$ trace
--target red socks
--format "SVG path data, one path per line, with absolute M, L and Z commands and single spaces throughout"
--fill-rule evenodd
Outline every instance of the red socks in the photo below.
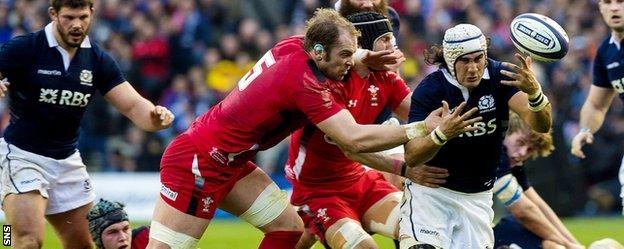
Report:
M 303 232 L 297 231 L 276 231 L 274 232 L 270 232 L 265 234 L 264 238 L 257 249 L 294 249 L 299 240 Z

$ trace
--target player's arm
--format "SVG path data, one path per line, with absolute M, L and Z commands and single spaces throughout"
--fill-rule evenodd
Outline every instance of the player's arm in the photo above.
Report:
M 143 130 L 152 132 L 160 130 L 171 126 L 174 116 L 169 110 L 161 106 L 156 106 L 148 100 L 144 98 L 126 81 L 114 87 L 104 95 L 105 99 L 124 115 L 130 119 L 133 123 Z
M 607 88 L 591 85 L 587 98 L 581 109 L 579 122 L 580 130 L 578 134 L 573 138 L 571 152 L 574 155 L 581 158 L 585 158 L 585 155 L 582 150 L 583 145 L 593 143 L 593 133 L 597 131 L 602 126 L 604 119 L 613 99 L 616 95 L 616 91 L 611 88 Z
M 509 211 L 524 227 L 544 240 L 548 240 L 556 243 L 560 245 L 566 245 L 566 240 L 563 236 L 548 220 L 531 200 L 522 193 L 517 201 L 507 207 Z
M 550 240 L 558 244 L 563 245 L 566 240 L 563 236 L 548 220 L 540 210 L 538 206 L 531 201 L 523 192 L 521 185 L 523 185 L 522 181 L 519 182 L 512 174 L 506 174 L 496 180 L 493 188 L 496 198 L 502 202 L 510 212 L 524 227 L 544 240 Z
M 348 111 L 343 109 L 330 117 L 318 123 L 317 127 L 321 130 L 328 136 L 346 152 L 353 153 L 376 152 L 392 148 L 405 143 L 409 140 L 408 135 L 409 129 L 413 129 L 417 124 L 412 123 L 405 126 L 375 125 L 361 125 L 357 123 L 353 117 Z M 419 125 L 425 124 L 423 120 Z
M 556 228 L 558 232 L 562 234 L 566 240 L 572 243 L 579 244 L 578 240 L 575 238 L 565 226 L 556 214 L 551 208 L 539 195 L 531 186 L 530 188 L 524 191 L 524 195 L 533 203 L 535 204 L 540 211 L 545 217 L 549 222 L 551 224 Z
M 411 102 L 412 93 L 410 92 L 401 102 L 397 108 L 393 111 L 395 113 L 397 117 L 403 121 L 409 120 L 408 119 L 408 118 Z M 438 123 L 440 122 L 436 122 L 436 124 Z M 435 127 L 436 126 L 432 127 L 435 128 Z
M 477 112 L 477 108 L 473 108 L 465 113 L 460 115 L 466 105 L 466 102 L 461 103 L 452 114 L 449 114 L 449 107 L 447 102 L 443 101 L 443 105 L 440 123 L 429 135 L 413 139 L 406 144 L 405 145 L 405 160 L 410 167 L 423 164 L 433 158 L 444 144 L 449 140 L 456 137 L 465 132 L 473 131 L 477 128 L 469 126 L 472 124 L 482 119 L 481 117 L 470 119 L 468 118 Z
M 536 78 L 534 73 L 531 68 L 532 59 L 529 57 L 523 58 L 519 53 L 514 56 L 521 62 L 520 66 L 503 61 L 503 65 L 513 71 L 501 70 L 501 73 L 511 79 L 507 80 L 501 80 L 502 84 L 516 87 L 522 91 L 516 93 L 509 99 L 508 104 L 511 109 L 515 112 L 536 131 L 544 133 L 549 131 L 552 125 L 551 106 L 546 96 L 542 93 L 540 85 Z

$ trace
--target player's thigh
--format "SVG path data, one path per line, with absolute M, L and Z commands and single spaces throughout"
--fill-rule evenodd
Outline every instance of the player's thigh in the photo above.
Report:
M 166 203 L 160 196 L 157 200 L 150 229 L 150 236 L 147 248 L 168 248 L 178 246 L 180 246 L 175 248 L 193 248 L 201 237 L 209 224 L 210 220 L 201 218 L 184 213 Z
M 399 221 L 401 216 L 400 205 L 402 192 L 393 192 L 388 194 L 373 205 L 364 213 L 362 220 L 364 228 L 369 231 L 394 239 L 398 239 Z
M 348 218 L 344 218 L 337 221 L 328 228 L 325 234 L 325 238 L 327 243 L 331 248 L 342 249 L 367 248 L 378 248 L 376 244 L 372 238 L 362 227 L 360 223 L 352 219 Z
M 89 231 L 88 221 L 85 217 L 93 205 L 94 204 L 90 203 L 75 209 L 61 213 L 46 216 L 48 221 L 54 228 L 61 239 L 64 248 L 91 248 L 92 243 Z
M 293 207 L 288 200 L 287 194 L 279 189 L 275 183 L 261 169 L 256 167 L 253 171 L 240 179 L 236 183 L 218 207 L 237 216 L 238 216 L 266 233 L 267 232 L 282 230 L 290 231 L 294 230 L 298 231 L 303 229 L 303 223 Z
M 45 227 L 45 221 L 44 216 L 47 200 L 37 191 L 30 191 L 30 192 L 19 194 L 10 194 L 5 197 L 3 203 L 3 209 L 5 213 L 7 225 L 8 224 L 12 226 L 12 233 L 15 239 L 19 241 L 22 237 L 30 237 L 43 242 Z

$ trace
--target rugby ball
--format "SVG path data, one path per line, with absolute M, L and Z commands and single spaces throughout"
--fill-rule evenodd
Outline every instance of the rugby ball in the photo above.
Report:
M 513 19 L 510 25 L 511 37 L 514 46 L 523 53 L 527 54 L 536 60 L 547 62 L 551 62 L 556 61 L 564 57 L 568 51 L 569 39 L 564 29 L 557 23 L 548 17 L 539 14 L 531 13 L 526 13 L 520 15 Z

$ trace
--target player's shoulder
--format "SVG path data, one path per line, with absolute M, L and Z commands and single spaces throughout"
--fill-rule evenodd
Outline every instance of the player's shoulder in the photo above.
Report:
M 34 32 L 16 36 L 12 38 L 8 41 L 3 44 L 4 45 L 14 49 L 25 49 L 30 47 L 39 46 L 47 46 L 45 34 L 42 30 Z M 22 50 L 22 52 L 31 51 L 29 50 Z
M 292 36 L 284 39 L 278 42 L 271 50 L 271 52 L 275 58 L 277 58 L 298 53 L 304 52 L 303 46 L 304 40 L 303 42 L 304 36 Z
M 610 36 L 605 37 L 601 42 L 597 49 L 597 55 L 600 55 L 602 51 L 603 52 L 609 49 L 611 43 L 612 35 L 608 35 Z
M 439 69 L 429 74 L 420 82 L 416 88 L 417 89 L 442 89 L 444 85 L 442 85 L 448 82 L 444 76 L 443 69 Z

